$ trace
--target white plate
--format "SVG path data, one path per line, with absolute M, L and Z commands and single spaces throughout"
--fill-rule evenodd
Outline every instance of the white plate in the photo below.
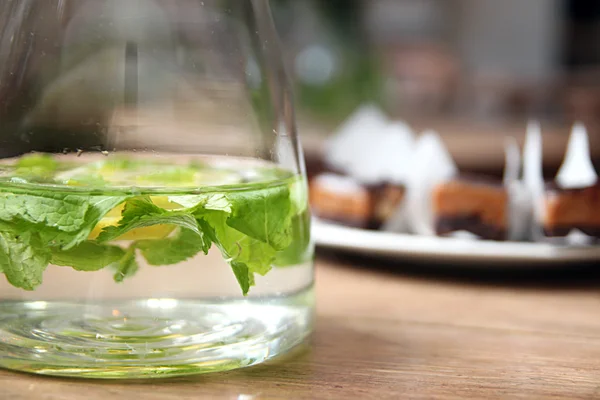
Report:
M 511 242 L 498 242 L 490 241 L 432 237 L 374 231 L 346 227 L 317 220 L 313 221 L 313 233 L 317 246 L 325 248 L 338 249 L 370 256 L 383 256 L 387 258 L 420 260 L 441 263 L 466 263 L 478 266 L 485 267 L 492 263 L 504 266 L 520 266 L 524 263 L 538 266 L 600 260 L 600 246 L 574 247 L 543 243 Z

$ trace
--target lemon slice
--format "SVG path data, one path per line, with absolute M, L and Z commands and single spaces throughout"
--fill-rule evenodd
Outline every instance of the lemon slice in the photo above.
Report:
M 210 168 L 201 164 L 179 165 L 164 163 L 157 163 L 146 160 L 122 159 L 115 158 L 91 163 L 60 172 L 56 176 L 57 180 L 67 185 L 76 186 L 96 186 L 100 188 L 113 186 L 138 187 L 192 187 L 240 183 L 243 180 L 239 173 L 226 169 Z M 166 224 L 133 229 L 115 240 L 129 240 L 162 239 L 167 237 L 175 230 L 177 226 Z M 110 211 L 94 228 L 88 237 L 91 240 L 97 239 L 104 228 L 118 225 L 124 207 L 123 203 Z M 151 196 L 152 203 L 165 210 L 181 209 L 181 205 L 169 201 L 168 196 Z
M 175 230 L 175 226 L 166 224 L 164 225 L 157 225 L 134 229 L 117 238 L 116 240 L 139 240 L 162 239 L 167 237 Z M 88 239 L 92 240 L 96 239 L 104 228 L 111 226 L 116 226 L 121 218 L 122 217 L 105 217 L 96 225 L 88 237 Z
M 167 210 L 174 210 L 178 209 L 183 208 L 182 206 L 169 200 L 168 196 L 151 196 L 151 201 L 157 206 Z
M 134 229 L 117 238 L 116 240 L 140 240 L 163 239 L 170 235 L 176 228 L 174 225 L 164 224 Z M 110 211 L 94 228 L 88 237 L 88 239 L 92 240 L 96 239 L 104 228 L 112 226 L 117 226 L 121 218 L 121 213 L 125 204 L 121 204 Z M 174 203 L 170 201 L 167 196 L 152 196 L 151 199 L 154 204 L 164 209 L 172 210 L 182 208 L 179 204 Z

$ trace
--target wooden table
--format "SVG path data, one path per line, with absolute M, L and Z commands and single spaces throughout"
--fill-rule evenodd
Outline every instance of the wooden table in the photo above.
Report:
M 409 398 L 423 399 L 508 398 L 541 399 L 600 399 L 600 281 L 597 274 L 576 280 L 557 277 L 549 281 L 542 276 L 522 280 L 478 278 L 464 275 L 436 278 L 418 273 L 401 274 L 363 268 L 359 265 L 382 266 L 373 261 L 358 260 L 359 266 L 343 261 L 319 258 L 318 264 L 318 326 L 310 347 L 300 349 L 286 359 L 239 371 L 164 381 L 134 382 L 104 382 L 47 378 L 0 371 L 0 399 L 89 400 L 124 399 L 235 399 L 240 400 L 286 398 L 290 399 Z

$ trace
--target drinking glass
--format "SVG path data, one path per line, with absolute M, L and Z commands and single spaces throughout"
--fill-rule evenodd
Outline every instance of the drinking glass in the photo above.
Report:
M 313 315 L 313 257 L 304 163 L 295 126 L 293 104 L 267 0 L 4 0 L 0 6 L 0 276 L 0 367 L 42 374 L 99 378 L 149 378 L 221 371 L 252 365 L 282 354 L 304 341 L 311 330 Z

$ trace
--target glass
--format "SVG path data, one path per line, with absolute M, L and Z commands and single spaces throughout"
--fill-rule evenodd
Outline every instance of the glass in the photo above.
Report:
M 313 316 L 313 255 L 304 164 L 295 127 L 293 105 L 267 0 L 5 0 L 0 6 L 0 271 L 7 277 L 0 282 L 0 367 L 49 375 L 103 378 L 148 378 L 222 371 L 255 364 L 285 352 L 302 342 L 311 331 Z

